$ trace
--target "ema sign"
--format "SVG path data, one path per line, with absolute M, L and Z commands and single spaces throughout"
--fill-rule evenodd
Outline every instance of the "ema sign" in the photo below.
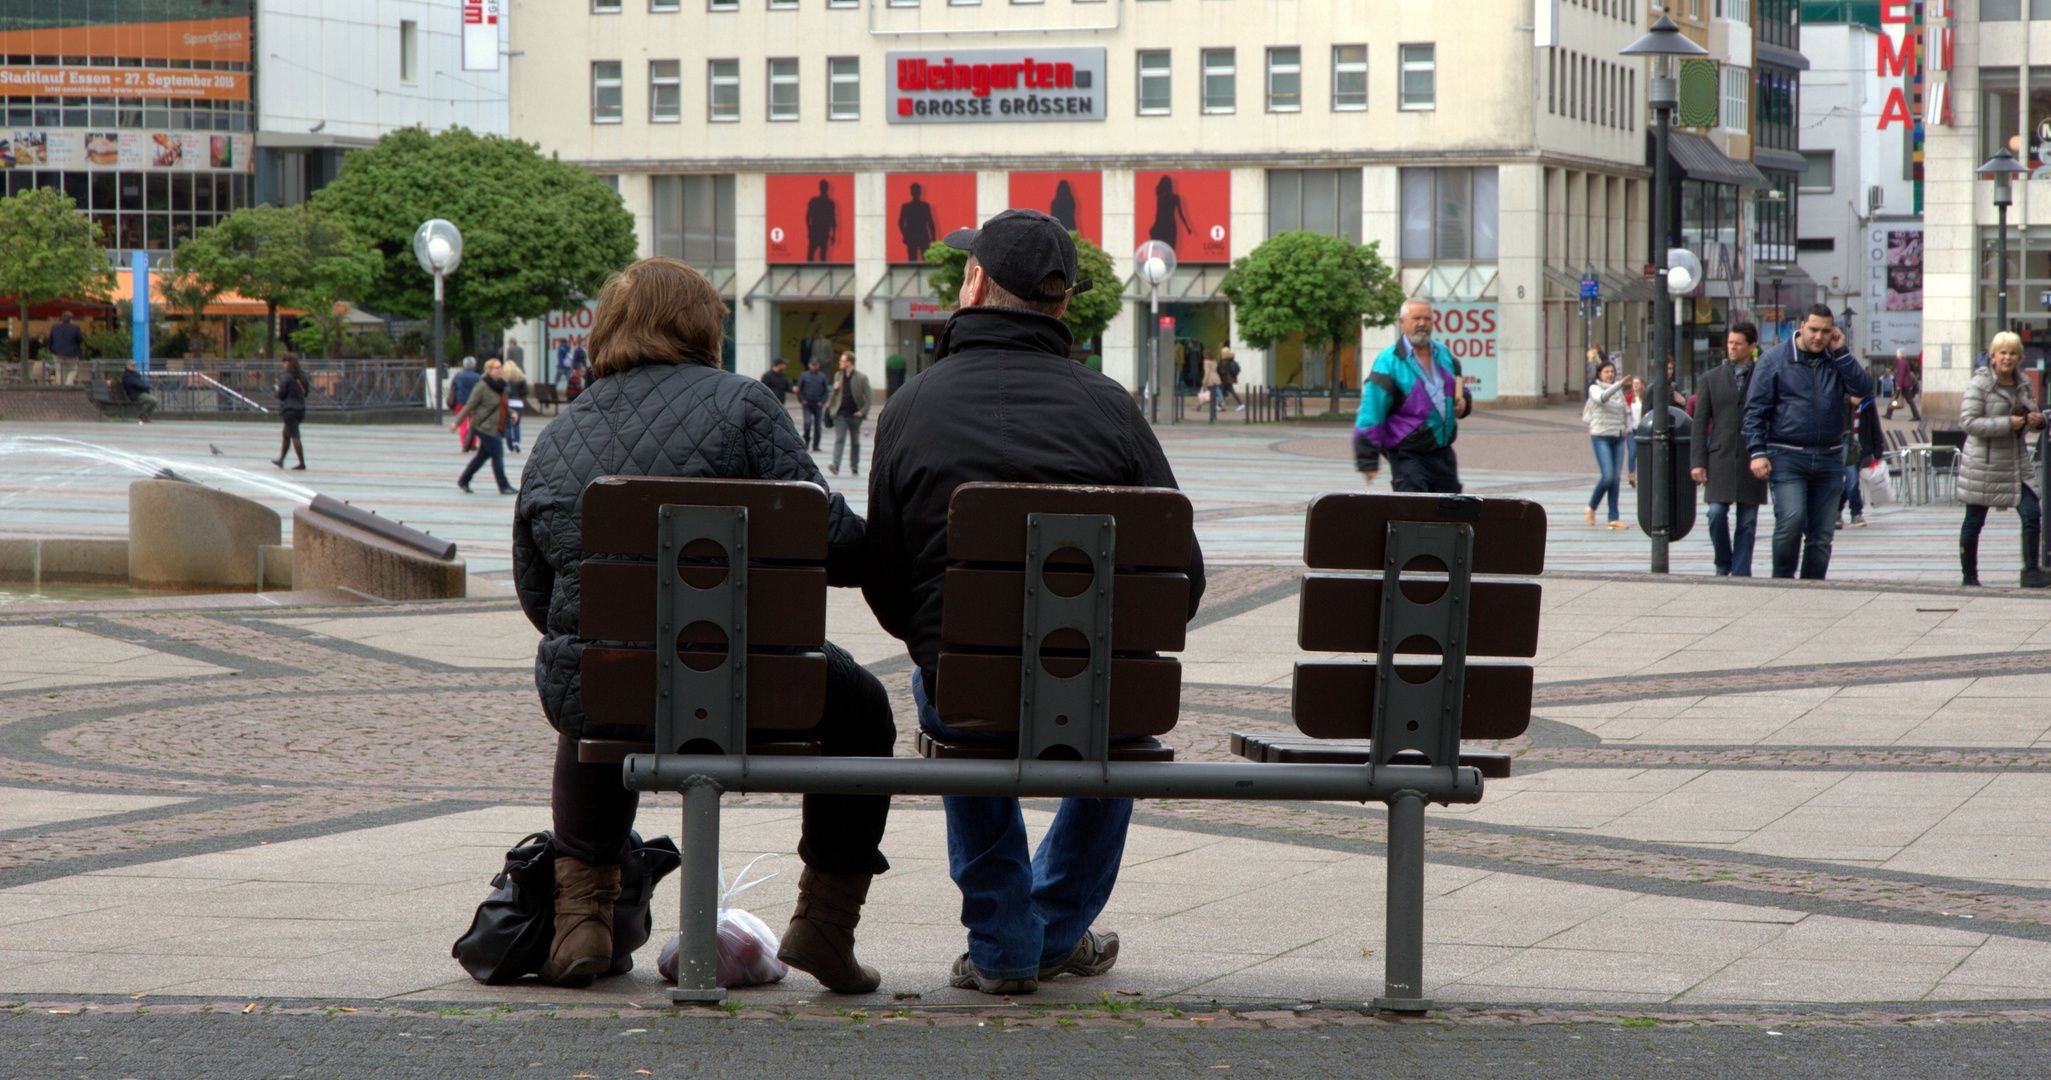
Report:
M 1104 48 L 1046 48 L 904 52 L 887 53 L 885 70 L 890 78 L 888 123 L 1025 122 L 1059 120 L 1103 120 L 1105 115 L 1104 89 L 1106 57 Z

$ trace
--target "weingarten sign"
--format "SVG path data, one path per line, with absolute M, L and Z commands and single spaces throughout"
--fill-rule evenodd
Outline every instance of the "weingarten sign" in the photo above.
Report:
M 890 123 L 939 123 L 1104 120 L 1106 52 L 1104 48 L 1042 48 L 1032 49 L 951 50 L 887 53 L 885 71 L 890 79 L 888 119 Z

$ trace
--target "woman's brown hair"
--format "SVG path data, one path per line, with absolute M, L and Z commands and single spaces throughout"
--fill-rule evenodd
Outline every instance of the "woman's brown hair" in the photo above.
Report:
M 612 277 L 600 292 L 589 341 L 592 378 L 600 378 L 646 364 L 700 363 L 717 366 L 723 351 L 723 321 L 729 310 L 709 281 L 699 272 L 673 257 L 657 256 L 640 260 Z

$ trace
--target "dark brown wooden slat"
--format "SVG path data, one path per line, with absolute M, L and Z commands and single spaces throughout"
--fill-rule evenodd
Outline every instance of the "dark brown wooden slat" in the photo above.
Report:
M 1536 575 L 1542 573 L 1547 524 L 1544 509 L 1534 501 L 1510 498 L 1482 498 L 1400 493 L 1341 492 L 1318 495 L 1309 506 L 1305 531 L 1305 564 L 1314 569 L 1382 571 L 1388 523 L 1392 521 L 1464 521 L 1474 526 L 1473 574 Z
M 822 653 L 750 653 L 747 682 L 749 729 L 804 730 L 819 724 L 825 704 L 826 660 Z M 593 723 L 653 727 L 657 668 L 654 650 L 588 646 L 581 653 L 581 697 L 586 718 Z
M 949 646 L 1019 648 L 1023 632 L 1025 571 L 955 566 L 945 570 L 942 640 Z M 1165 573 L 1145 574 L 1121 573 L 1113 576 L 1113 649 L 1121 651 L 1180 651 L 1185 645 L 1189 585 L 1186 575 Z M 1056 591 L 1070 596 L 1088 586 L 1089 573 L 1056 573 L 1047 575 Z
M 661 505 L 746 506 L 749 512 L 749 558 L 823 562 L 827 554 L 827 493 L 814 484 L 790 481 L 608 476 L 594 480 L 584 489 L 581 518 L 582 547 L 586 553 L 655 557 L 658 540 L 657 510 Z
M 1022 699 L 1022 666 L 1018 656 L 941 652 L 939 661 L 936 705 L 944 723 L 962 730 L 987 731 L 1016 731 Z M 1174 727 L 1179 709 L 1180 665 L 1175 659 L 1113 658 L 1111 672 L 1110 717 L 1113 735 L 1163 735 Z
M 1292 700 L 1292 714 L 1300 731 L 1313 737 L 1330 739 L 1369 738 L 1376 670 L 1375 661 L 1300 661 L 1296 664 Z M 1467 665 L 1461 728 L 1462 739 L 1504 740 L 1522 735 L 1528 726 L 1532 698 L 1533 672 L 1529 664 L 1505 661 L 1470 660 Z M 1398 661 L 1398 666 L 1416 666 L 1430 669 L 1437 664 Z
M 816 648 L 825 641 L 826 571 L 818 567 L 751 567 L 748 576 L 748 614 L 746 629 L 750 646 Z M 656 637 L 656 563 L 587 559 L 581 565 L 578 637 L 594 640 L 651 641 Z M 685 639 L 697 643 L 720 641 L 716 635 L 700 632 Z
M 579 761 L 584 763 L 619 764 L 630 754 L 647 754 L 653 752 L 653 743 L 620 740 L 583 739 L 579 741 Z M 819 756 L 822 744 L 815 742 L 775 741 L 771 742 L 751 742 L 747 750 L 749 754 L 780 756 Z
M 916 735 L 915 748 L 923 758 L 951 758 L 1013 760 L 1017 755 L 1015 745 L 995 745 L 938 740 L 921 729 Z M 1174 749 L 1164 746 L 1142 747 L 1124 747 L 1112 746 L 1109 758 L 1114 761 L 1135 761 L 1166 762 L 1174 760 Z
M 1365 764 L 1371 758 L 1371 741 L 1362 739 L 1320 740 L 1293 733 L 1233 733 L 1232 748 L 1234 754 L 1258 762 L 1285 763 Z M 1501 779 L 1512 775 L 1512 757 L 1505 752 L 1462 750 L 1458 764 L 1477 768 L 1485 778 Z M 1397 755 L 1396 764 L 1426 763 L 1422 755 L 1405 752 Z
M 1309 573 L 1304 575 L 1299 610 L 1298 648 L 1311 652 L 1374 652 L 1379 650 L 1382 580 L 1379 576 Z M 1471 582 L 1467 653 L 1471 656 L 1532 657 L 1536 654 L 1542 588 L 1536 580 L 1475 579 Z M 1406 574 L 1404 591 L 1414 599 L 1437 596 L 1445 587 L 1443 578 L 1415 580 Z
M 1117 518 L 1115 561 L 1116 565 L 1182 568 L 1189 562 L 1193 516 L 1188 498 L 1175 489 L 986 483 L 970 483 L 956 488 L 949 507 L 948 554 L 951 559 L 967 562 L 1024 562 L 1028 514 L 1111 514 Z

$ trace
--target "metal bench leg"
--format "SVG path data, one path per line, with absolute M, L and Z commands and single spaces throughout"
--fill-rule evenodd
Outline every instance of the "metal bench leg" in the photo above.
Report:
M 1424 885 L 1424 823 L 1425 799 L 1421 792 L 1405 790 L 1390 798 L 1387 849 L 1387 891 L 1385 951 L 1385 994 L 1374 1001 L 1375 1009 L 1401 1013 L 1425 1013 L 1433 1006 L 1422 994 L 1422 953 Z
M 677 983 L 668 993 L 673 1002 L 717 1003 L 724 1000 L 727 992 L 717 985 L 716 921 L 720 895 L 719 868 L 720 790 L 714 782 L 702 776 L 692 776 L 682 786 L 681 862 L 680 872 L 680 942 Z

